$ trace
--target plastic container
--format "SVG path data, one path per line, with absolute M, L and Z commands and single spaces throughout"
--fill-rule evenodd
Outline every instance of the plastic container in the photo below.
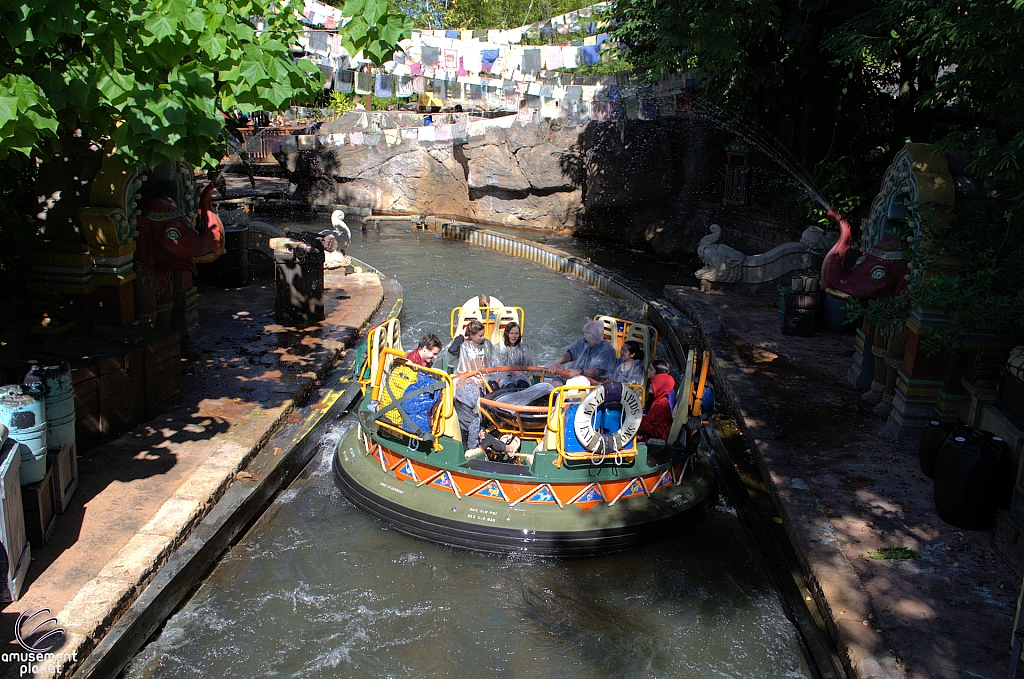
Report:
M 960 436 L 966 439 L 972 432 L 971 428 L 961 423 L 942 423 L 936 420 L 930 422 L 922 436 L 919 445 L 919 461 L 922 472 L 929 478 L 934 478 L 937 458 L 942 447 L 950 436 Z
M 20 483 L 26 485 L 41 481 L 46 473 L 47 439 L 47 424 L 45 416 L 45 399 L 40 391 L 33 386 L 17 385 L 8 385 L 0 389 L 0 420 L 9 430 L 9 438 L 23 444 L 21 448 Z
M 823 321 L 826 332 L 834 334 L 855 334 L 858 324 L 857 322 L 848 322 L 846 307 L 847 305 L 847 300 L 836 297 L 826 291 L 823 306 Z
M 937 513 L 941 519 L 956 527 L 975 530 L 984 530 L 994 527 L 996 510 L 1007 505 L 1006 498 L 1007 485 L 1006 479 L 1010 478 L 1008 446 L 1003 452 L 1004 443 L 990 437 L 973 435 L 969 439 L 959 435 L 949 438 L 941 448 L 936 464 L 934 482 L 934 496 Z

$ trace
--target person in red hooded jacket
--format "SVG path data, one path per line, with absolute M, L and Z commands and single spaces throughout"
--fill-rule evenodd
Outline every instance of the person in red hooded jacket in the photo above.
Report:
M 659 373 L 651 376 L 651 384 L 654 397 L 647 414 L 643 417 L 638 431 L 637 438 L 642 441 L 653 439 L 667 439 L 671 429 L 672 421 L 672 412 L 669 402 L 669 394 L 674 390 L 675 382 L 671 375 L 664 373 Z

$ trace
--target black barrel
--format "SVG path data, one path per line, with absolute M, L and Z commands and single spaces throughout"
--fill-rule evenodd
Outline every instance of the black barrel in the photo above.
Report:
M 247 286 L 250 281 L 249 274 L 248 253 L 246 240 L 248 229 L 243 225 L 229 225 L 225 227 L 225 245 L 226 253 L 205 268 L 204 275 L 205 281 L 214 286 L 224 288 L 239 288 Z
M 935 465 L 934 496 L 937 513 L 942 520 L 956 527 L 975 530 L 984 530 L 994 527 L 996 510 L 1006 506 L 1007 479 L 1011 477 L 1008 446 L 1003 452 L 1003 442 L 984 436 L 951 436 L 941 448 Z
M 922 436 L 919 446 L 919 460 L 922 472 L 929 478 L 933 478 L 935 473 L 935 466 L 940 451 L 943 445 L 949 437 L 956 436 L 969 437 L 972 431 L 970 427 L 961 423 L 942 423 L 938 421 L 931 421 Z

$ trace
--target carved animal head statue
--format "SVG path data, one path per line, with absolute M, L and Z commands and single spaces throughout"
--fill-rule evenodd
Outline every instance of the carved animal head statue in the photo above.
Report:
M 201 196 L 198 214 L 198 228 L 194 228 L 191 216 L 175 204 L 174 200 L 166 197 L 154 199 L 138 219 L 137 248 L 137 258 L 149 268 L 159 283 L 165 283 L 170 270 L 188 271 L 197 274 L 196 264 L 211 262 L 225 253 L 225 237 L 223 224 L 212 207 L 212 192 L 215 186 L 212 182 L 205 187 Z
M 840 238 L 823 260 L 821 280 L 823 286 L 846 294 L 858 300 L 881 299 L 897 295 L 909 285 L 910 275 L 908 264 L 897 240 L 891 235 L 885 235 L 861 257 L 851 269 L 845 269 L 845 262 L 852 243 L 852 230 L 850 224 L 832 207 L 827 214 L 837 222 L 840 228 Z

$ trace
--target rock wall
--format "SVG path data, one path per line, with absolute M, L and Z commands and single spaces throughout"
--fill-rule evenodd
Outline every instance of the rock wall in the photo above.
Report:
M 302 166 L 314 179 L 303 184 L 306 199 L 319 204 L 338 203 L 384 211 L 458 215 L 484 221 L 561 230 L 647 249 L 666 256 L 689 258 L 713 221 L 723 226 L 723 241 L 752 255 L 798 237 L 802 226 L 769 216 L 772 212 L 755 199 L 750 206 L 723 206 L 725 147 L 731 138 L 692 119 L 674 118 L 653 121 L 591 122 L 583 126 L 570 126 L 557 119 L 524 126 L 515 121 L 510 128 L 489 127 L 484 136 L 463 142 L 422 143 L 410 138 L 388 145 L 382 137 L 376 146 L 354 145 L 324 147 Z M 348 116 L 322 125 L 321 136 L 356 131 L 358 116 Z M 759 182 L 772 172 L 753 170 L 754 196 Z

